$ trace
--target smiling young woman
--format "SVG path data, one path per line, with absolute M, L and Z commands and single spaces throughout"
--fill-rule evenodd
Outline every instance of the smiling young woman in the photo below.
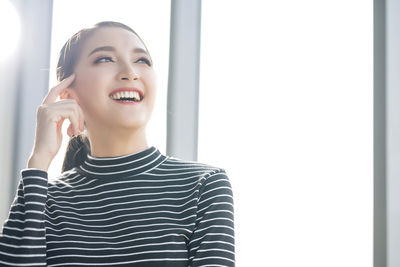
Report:
M 26 169 L 21 170 L 21 178 L 16 197 L 12 205 L 0 239 L 0 264 L 8 266 L 186 266 L 234 266 L 234 225 L 232 192 L 229 180 L 223 169 L 195 162 L 189 162 L 163 155 L 156 147 L 147 145 L 146 126 L 151 116 L 156 96 L 156 77 L 149 52 L 141 38 L 128 26 L 115 22 L 101 22 L 88 29 L 83 29 L 70 38 L 61 51 L 57 69 L 57 77 L 60 83 L 51 89 L 37 110 L 37 121 L 34 147 Z M 67 117 L 71 123 L 67 131 L 70 138 L 61 174 L 57 179 L 48 180 L 48 167 L 60 148 L 62 138 L 61 127 Z

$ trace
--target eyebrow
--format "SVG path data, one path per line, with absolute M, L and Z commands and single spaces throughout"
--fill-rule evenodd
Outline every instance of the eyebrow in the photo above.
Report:
M 110 46 L 101 46 L 96 48 L 89 53 L 88 57 L 94 53 L 100 51 L 111 51 L 115 52 L 117 50 L 114 47 Z M 148 55 L 147 51 L 141 48 L 135 48 L 131 51 L 134 53 L 143 53 Z

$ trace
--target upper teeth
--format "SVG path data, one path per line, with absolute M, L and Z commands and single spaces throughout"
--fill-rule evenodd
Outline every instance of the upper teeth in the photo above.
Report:
M 140 94 L 138 92 L 134 91 L 124 91 L 122 92 L 118 92 L 114 94 L 111 95 L 111 98 L 114 99 L 128 98 L 132 98 L 136 101 L 140 101 Z

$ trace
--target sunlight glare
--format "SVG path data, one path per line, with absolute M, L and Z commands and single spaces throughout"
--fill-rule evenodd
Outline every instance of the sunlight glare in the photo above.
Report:
M 0 44 L 0 50 L 5 52 L 0 59 L 0 60 L 4 60 L 8 57 L 15 51 L 19 41 L 20 35 L 20 19 L 16 9 L 10 2 L 11 1 L 5 0 L 7 1 L 0 1 L 0 25 L 2 40 L 3 40 Z

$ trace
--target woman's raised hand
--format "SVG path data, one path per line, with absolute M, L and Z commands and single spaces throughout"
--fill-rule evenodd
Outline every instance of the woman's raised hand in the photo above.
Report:
M 33 150 L 28 162 L 28 168 L 35 168 L 47 171 L 50 164 L 60 148 L 62 141 L 62 124 L 67 117 L 70 120 L 71 124 L 68 129 L 68 135 L 78 135 L 80 131 L 84 131 L 84 117 L 81 109 L 75 99 L 63 99 L 59 101 L 56 101 L 57 97 L 73 82 L 75 75 L 73 74 L 62 81 L 56 86 L 51 89 L 37 110 L 36 132 L 34 146 Z

